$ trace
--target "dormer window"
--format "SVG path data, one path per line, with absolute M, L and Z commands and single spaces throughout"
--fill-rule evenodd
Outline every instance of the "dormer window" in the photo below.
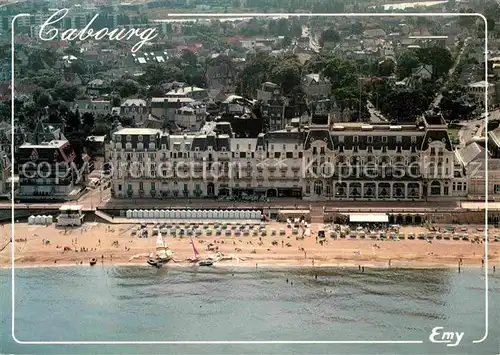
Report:
M 373 136 L 367 136 L 367 142 L 369 143 L 373 143 Z
M 131 136 L 129 135 L 126 136 L 126 141 L 129 142 L 131 141 Z
M 402 136 L 396 136 L 396 142 L 398 143 L 402 143 Z
M 141 142 L 143 141 L 143 136 L 141 135 L 138 136 L 138 141 Z
M 411 144 L 413 144 L 417 143 L 417 137 L 413 136 L 411 136 L 410 139 Z
M 359 137 L 357 136 L 353 136 L 353 140 L 354 144 L 358 144 L 359 141 Z
M 387 143 L 387 136 L 382 136 L 382 143 Z

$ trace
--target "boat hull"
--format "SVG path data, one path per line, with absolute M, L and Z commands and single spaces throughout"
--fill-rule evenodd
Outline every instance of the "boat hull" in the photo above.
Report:
M 146 262 L 151 266 L 159 268 L 163 265 L 168 263 L 169 260 L 158 260 L 150 259 Z

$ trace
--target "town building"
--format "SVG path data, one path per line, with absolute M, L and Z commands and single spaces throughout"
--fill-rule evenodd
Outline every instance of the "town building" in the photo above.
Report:
M 143 122 L 147 119 L 149 112 L 148 106 L 145 100 L 141 99 L 127 99 L 121 104 L 120 109 L 120 115 L 133 119 L 136 124 L 139 124 Z
M 486 90 L 487 92 L 488 108 L 492 108 L 496 103 L 495 89 L 495 85 L 486 81 L 478 81 L 480 82 L 475 82 L 467 85 L 467 92 L 470 96 L 474 98 L 474 100 L 484 106 L 485 102 Z
M 170 135 L 154 129 L 126 128 L 113 133 L 107 155 L 115 168 L 112 190 L 113 195 L 118 198 L 157 197 L 214 197 L 220 195 L 230 195 L 237 196 L 243 193 L 273 197 L 295 197 L 310 200 L 418 200 L 430 198 L 452 198 L 457 194 L 453 191 L 456 163 L 455 154 L 447 131 L 447 127 L 441 116 L 427 116 L 418 124 L 392 124 L 333 123 L 326 117 L 313 117 L 309 126 L 288 127 L 283 130 L 261 133 L 256 138 L 236 137 L 228 130 L 217 129 L 196 134 Z
M 20 146 L 19 150 L 16 154 L 16 160 L 18 164 L 19 186 L 14 197 L 18 200 L 67 200 L 77 198 L 81 188 L 76 185 L 78 174 L 73 164 L 76 156 L 70 144 L 67 140 L 54 140 L 49 142 L 44 142 L 37 144 L 26 143 Z

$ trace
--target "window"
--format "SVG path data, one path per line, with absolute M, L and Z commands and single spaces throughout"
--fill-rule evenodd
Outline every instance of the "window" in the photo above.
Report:
M 495 184 L 494 187 L 494 193 L 496 194 L 500 194 L 500 184 Z
M 131 141 L 131 136 L 129 135 L 126 136 L 126 141 L 129 142 Z
M 269 149 L 274 150 L 274 146 L 275 145 L 271 144 L 271 148 Z
M 396 136 L 396 142 L 398 143 L 402 143 L 402 136 Z
M 155 189 L 155 184 L 153 181 L 151 184 L 151 189 L 149 190 L 154 191 Z
M 239 150 L 239 144 L 236 144 L 236 150 Z
M 305 192 L 306 194 L 310 194 L 311 190 L 310 192 L 310 185 L 308 185 L 310 184 L 306 185 L 306 189 Z
M 122 191 L 122 186 L 120 183 L 118 186 L 118 191 Z
M 144 190 L 144 184 L 141 180 L 139 183 L 139 190 Z
M 283 150 L 285 151 L 286 150 L 286 146 L 287 145 L 283 144 L 282 149 Z
M 339 144 L 344 144 L 344 136 L 339 136 Z
M 368 136 L 367 139 L 368 144 L 369 143 L 373 143 L 373 136 Z
M 358 143 L 359 139 L 359 137 L 357 136 L 353 136 L 353 141 L 356 145 Z
M 411 142 L 412 144 L 416 144 L 416 136 L 411 136 Z
M 143 136 L 142 135 L 138 135 L 138 141 L 141 142 L 143 141 Z

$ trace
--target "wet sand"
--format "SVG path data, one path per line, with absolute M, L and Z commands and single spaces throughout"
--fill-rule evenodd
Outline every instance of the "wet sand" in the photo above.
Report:
M 206 247 L 211 243 L 227 256 L 233 256 L 232 260 L 216 262 L 215 266 L 270 267 L 276 266 L 293 267 L 403 267 L 414 268 L 457 267 L 461 258 L 463 266 L 481 266 L 484 258 L 484 244 L 467 241 L 441 240 L 434 240 L 430 243 L 422 240 L 404 240 L 398 241 L 384 240 L 341 239 L 333 240 L 327 236 L 326 241 L 322 246 L 315 238 L 315 232 L 324 225 L 311 225 L 312 236 L 298 241 L 285 224 L 273 222 L 267 224 L 268 236 L 262 237 L 244 236 L 205 236 L 193 237 L 201 258 L 213 255 Z M 26 238 L 27 242 L 15 242 L 15 267 L 33 267 L 73 265 L 88 265 L 91 258 L 97 258 L 97 265 L 145 265 L 149 254 L 155 251 L 156 237 L 151 235 L 152 226 L 149 226 L 150 238 L 139 238 L 130 234 L 133 225 L 112 225 L 97 223 L 88 223 L 82 228 L 57 228 L 53 225 L 49 226 L 35 226 L 17 222 L 15 226 L 15 239 Z M 168 265 L 184 266 L 191 265 L 186 259 L 193 256 L 190 237 L 182 237 L 165 236 L 164 240 L 174 253 L 174 258 L 180 262 Z M 2 237 L 0 247 L 7 246 L 0 253 L 0 267 L 11 267 L 10 225 L 4 225 L 0 231 Z M 489 266 L 499 265 L 500 243 L 489 241 Z M 402 227 L 399 233 L 425 233 L 426 229 L 418 227 Z M 270 236 L 270 228 L 285 228 L 286 236 Z M 491 229 L 489 233 L 490 237 L 499 234 L 499 230 Z M 471 227 L 468 227 L 471 234 L 483 235 Z M 50 240 L 50 244 L 43 244 L 44 239 Z M 278 243 L 275 247 L 271 244 L 274 239 Z M 71 251 L 64 251 L 64 247 L 69 247 Z M 140 256 L 129 261 L 135 254 Z M 86 251 L 79 250 L 86 247 Z

